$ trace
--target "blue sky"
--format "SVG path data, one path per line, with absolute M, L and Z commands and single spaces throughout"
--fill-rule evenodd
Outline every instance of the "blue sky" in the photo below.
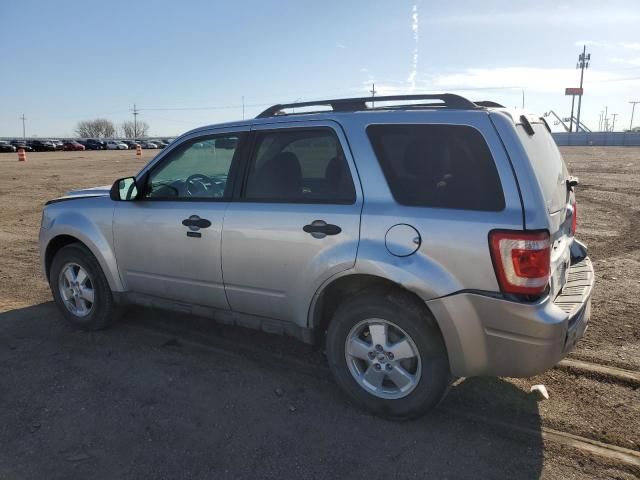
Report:
M 586 71 L 583 119 L 594 129 L 606 104 L 610 114 L 617 113 L 616 126 L 628 128 L 631 109 L 629 100 L 640 100 L 640 5 L 637 1 L 549 1 L 525 2 L 503 1 L 312 1 L 114 1 L 107 2 L 67 1 L 0 0 L 0 58 L 3 66 L 0 76 L 0 137 L 22 135 L 21 113 L 27 116 L 27 135 L 70 136 L 77 121 L 103 116 L 117 123 L 131 119 L 131 106 L 136 103 L 153 136 L 175 135 L 197 126 L 241 118 L 243 95 L 246 116 L 253 116 L 272 103 L 366 94 L 374 81 L 379 94 L 451 91 L 476 99 L 491 99 L 511 106 L 520 105 L 523 89 L 527 109 L 541 114 L 552 109 L 562 116 L 569 115 L 570 98 L 564 96 L 564 87 L 578 85 L 577 57 L 584 42 L 592 56 L 591 67 Z M 640 125 L 640 105 L 634 123 Z

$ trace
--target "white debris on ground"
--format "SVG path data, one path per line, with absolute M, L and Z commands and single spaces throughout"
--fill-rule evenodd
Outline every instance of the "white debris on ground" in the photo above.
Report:
M 549 394 L 545 386 L 541 384 L 536 384 L 538 385 L 533 385 L 530 390 L 530 392 L 534 392 L 538 397 L 539 400 L 548 400 L 549 398 Z

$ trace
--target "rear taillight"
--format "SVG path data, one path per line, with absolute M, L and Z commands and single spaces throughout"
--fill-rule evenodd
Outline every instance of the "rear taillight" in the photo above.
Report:
M 576 236 L 575 235 L 577 227 L 577 204 L 574 199 L 574 201 L 572 205 L 572 216 L 571 231 L 572 235 Z
M 550 239 L 548 231 L 539 231 L 533 232 L 497 230 L 490 232 L 489 239 L 490 248 L 496 275 L 502 292 L 516 294 L 537 295 L 543 293 L 548 283 L 550 274 Z

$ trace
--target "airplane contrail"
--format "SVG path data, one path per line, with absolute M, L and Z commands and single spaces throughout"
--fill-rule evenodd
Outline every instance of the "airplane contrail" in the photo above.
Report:
M 408 78 L 408 82 L 410 83 L 410 88 L 413 93 L 415 89 L 419 55 L 418 47 L 419 33 L 418 10 L 418 5 L 414 3 L 412 10 L 412 24 L 411 26 L 413 34 L 414 44 L 412 64 L 412 69 L 410 74 Z

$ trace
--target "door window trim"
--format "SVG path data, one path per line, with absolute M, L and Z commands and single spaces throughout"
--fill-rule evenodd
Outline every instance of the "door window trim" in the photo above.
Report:
M 232 197 L 234 201 L 242 203 L 269 204 L 312 205 L 355 205 L 359 200 L 359 183 L 356 183 L 347 154 L 340 136 L 334 127 L 325 123 L 317 125 L 300 125 L 299 123 L 295 125 L 287 124 L 280 126 L 269 125 L 267 126 L 257 125 L 258 128 L 252 128 L 250 137 L 246 141 L 244 155 L 242 159 L 242 166 L 239 168 L 240 176 L 234 186 Z M 354 194 L 353 201 L 333 201 L 309 199 L 304 201 L 300 200 L 296 201 L 272 199 L 247 199 L 245 195 L 249 176 L 249 171 L 255 155 L 257 154 L 257 141 L 258 135 L 263 135 L 273 133 L 287 133 L 293 131 L 297 132 L 306 131 L 328 131 L 334 138 L 341 151 L 345 163 L 353 186 Z
M 147 168 L 143 169 L 142 174 L 135 179 L 140 182 L 140 197 L 135 201 L 142 202 L 210 202 L 217 203 L 228 202 L 232 200 L 236 182 L 239 177 L 241 168 L 244 163 L 244 157 L 246 153 L 246 149 L 250 139 L 250 130 L 233 130 L 218 132 L 213 131 L 203 132 L 186 138 L 182 141 L 175 143 L 170 150 L 154 163 Z M 188 142 L 194 144 L 200 141 L 210 140 L 217 138 L 233 136 L 238 136 L 238 145 L 234 153 L 229 170 L 224 196 L 218 198 L 198 197 L 178 197 L 174 198 L 168 197 L 145 197 L 148 190 L 148 183 L 150 175 L 156 170 L 164 165 L 172 159 L 171 153 Z

